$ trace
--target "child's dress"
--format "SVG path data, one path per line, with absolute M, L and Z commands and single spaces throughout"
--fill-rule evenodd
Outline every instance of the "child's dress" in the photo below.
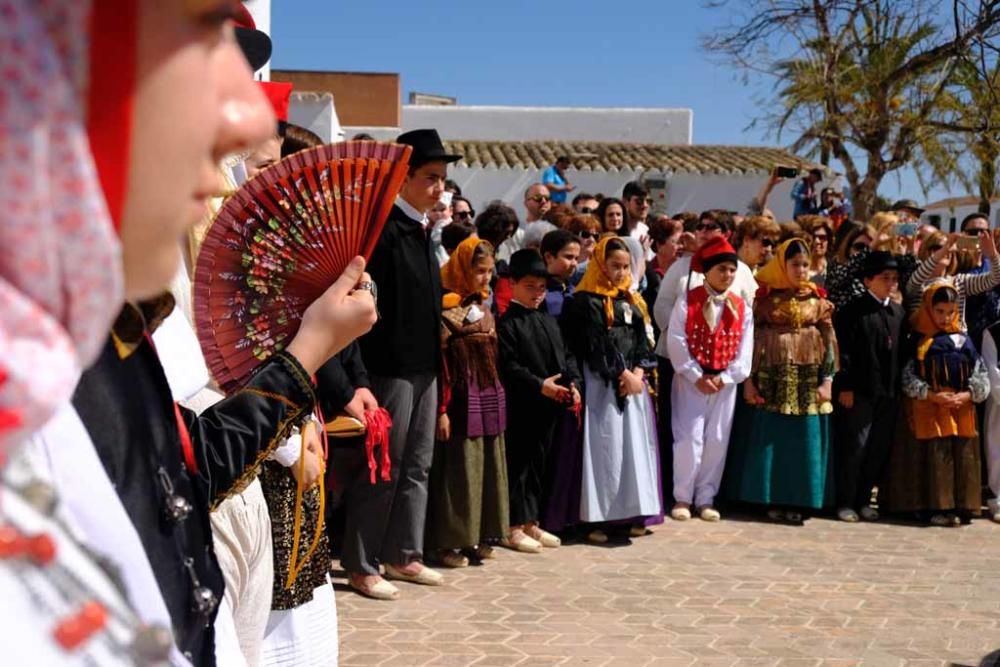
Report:
M 790 242 L 785 242 L 769 264 L 756 277 L 765 287 L 758 294 L 754 304 L 754 348 L 751 380 L 765 403 L 750 407 L 746 419 L 747 431 L 734 431 L 729 450 L 724 486 L 726 498 L 757 504 L 819 509 L 833 502 L 830 425 L 831 401 L 819 402 L 817 390 L 824 380 L 834 377 L 837 366 L 837 346 L 832 322 L 833 306 L 811 282 L 796 286 L 785 274 L 785 252 Z
M 442 316 L 443 369 L 439 380 L 441 399 L 439 413 L 448 414 L 451 431 L 449 441 L 436 443 L 430 475 L 426 538 L 428 548 L 435 550 L 466 548 L 505 538 L 509 530 L 508 483 L 505 452 L 506 402 L 497 367 L 498 348 L 495 321 L 481 293 L 465 288 L 474 250 L 484 241 L 471 237 L 459 244 L 441 273 L 446 291 Z
M 626 397 L 619 394 L 619 378 L 624 370 L 639 367 L 648 373 L 657 366 L 648 340 L 643 312 L 634 304 L 627 279 L 624 285 L 612 285 L 604 269 L 604 254 L 608 239 L 603 239 L 595 248 L 585 276 L 571 300 L 565 304 L 563 327 L 569 349 L 578 358 L 584 385 L 582 479 L 580 501 L 580 519 L 585 522 L 604 522 L 653 516 L 661 513 L 655 419 L 647 390 Z
M 922 336 L 911 359 L 903 369 L 904 419 L 892 452 L 888 473 L 888 507 L 893 512 L 954 511 L 977 513 L 981 510 L 981 461 L 975 404 L 986 400 L 990 390 L 988 374 L 968 335 L 961 332 L 961 322 L 956 317 L 954 326 L 935 333 L 927 325 L 928 317 L 924 317 L 922 329 L 918 310 L 914 326 Z M 933 403 L 928 397 L 928 392 L 970 392 L 972 400 L 956 409 Z M 929 309 L 933 293 L 949 283 L 941 280 L 925 289 L 922 310 Z

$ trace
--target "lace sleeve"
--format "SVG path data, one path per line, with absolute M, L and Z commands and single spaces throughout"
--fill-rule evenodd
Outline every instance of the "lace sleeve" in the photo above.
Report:
M 903 370 L 902 383 L 902 389 L 905 395 L 911 398 L 922 400 L 926 400 L 929 388 L 928 384 L 917 375 L 914 360 L 908 361 Z
M 981 403 L 989 396 L 990 390 L 990 382 L 988 373 L 982 359 L 979 359 L 968 381 L 970 391 L 973 403 Z

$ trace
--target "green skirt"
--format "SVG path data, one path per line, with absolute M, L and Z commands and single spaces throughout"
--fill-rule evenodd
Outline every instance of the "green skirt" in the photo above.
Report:
M 471 547 L 492 539 L 503 539 L 509 531 L 509 514 L 508 483 L 504 440 L 503 435 L 462 440 L 453 437 L 450 442 L 436 442 L 428 489 L 429 494 L 425 541 L 427 550 L 454 549 Z
M 832 505 L 834 497 L 829 415 L 783 415 L 742 404 L 736 415 L 728 453 L 722 495 L 731 500 L 758 504 L 818 509 Z

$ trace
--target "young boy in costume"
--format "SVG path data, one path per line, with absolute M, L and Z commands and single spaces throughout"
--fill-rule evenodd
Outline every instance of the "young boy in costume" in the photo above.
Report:
M 675 371 L 672 387 L 672 428 L 674 439 L 674 495 L 676 502 L 670 514 L 676 520 L 690 519 L 692 503 L 703 520 L 718 521 L 721 517 L 714 504 L 724 469 L 737 393 L 737 385 L 747 378 L 751 369 L 753 342 L 753 316 L 742 297 L 731 291 L 738 264 L 736 252 L 724 238 L 717 237 L 704 244 L 692 258 L 691 269 L 704 275 L 704 283 L 680 298 L 675 305 L 667 331 L 669 356 Z
M 568 407 L 579 405 L 580 397 L 576 387 L 578 373 L 572 356 L 567 355 L 559 327 L 555 320 L 539 308 L 547 298 L 546 282 L 551 277 L 542 258 L 535 250 L 519 250 L 512 255 L 510 262 L 513 298 L 508 309 L 498 324 L 500 375 L 506 389 L 508 420 L 506 451 L 509 485 L 511 533 L 508 544 L 517 551 L 538 552 L 543 547 L 559 547 L 560 539 L 538 527 L 550 487 L 547 481 L 552 472 L 548 460 L 560 417 Z M 550 232 L 546 240 L 558 232 Z

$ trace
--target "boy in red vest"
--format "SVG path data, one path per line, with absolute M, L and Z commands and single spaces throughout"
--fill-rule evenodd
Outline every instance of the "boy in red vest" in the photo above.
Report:
M 693 289 L 675 303 L 667 331 L 669 356 L 675 370 L 671 393 L 674 466 L 674 495 L 676 502 L 670 514 L 676 520 L 690 520 L 692 505 L 702 520 L 717 521 L 722 517 L 713 505 L 723 473 L 737 394 L 737 385 L 747 378 L 751 369 L 753 342 L 753 312 L 739 295 L 731 291 L 738 264 L 736 252 L 724 238 L 717 237 L 704 244 L 692 258 L 691 270 L 704 273 L 704 284 Z

